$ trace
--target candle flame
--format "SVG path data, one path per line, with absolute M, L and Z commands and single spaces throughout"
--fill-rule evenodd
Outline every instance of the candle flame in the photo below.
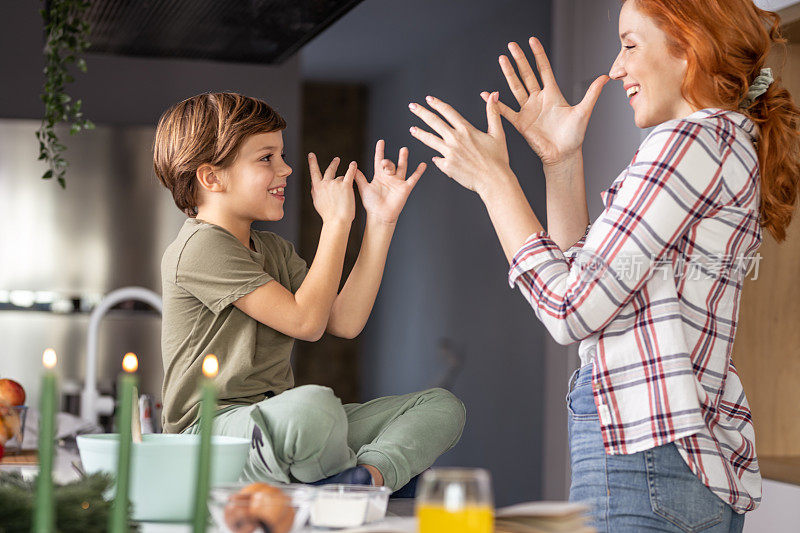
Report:
M 42 360 L 43 364 L 46 368 L 50 369 L 54 368 L 57 362 L 57 355 L 54 349 L 50 348 L 44 350 Z
M 219 368 L 218 361 L 216 356 L 212 354 L 209 354 L 204 357 L 202 368 L 203 374 L 208 378 L 212 378 L 216 377 Z
M 138 361 L 137 357 L 134 353 L 130 352 L 123 357 L 122 366 L 124 371 L 131 373 L 135 372 L 138 368 Z

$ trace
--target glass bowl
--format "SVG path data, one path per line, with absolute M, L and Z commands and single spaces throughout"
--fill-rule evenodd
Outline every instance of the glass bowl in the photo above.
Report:
M 255 533 L 263 531 L 258 522 L 249 512 L 250 506 L 250 501 L 247 497 L 243 497 L 239 494 L 241 490 L 251 484 L 244 482 L 216 485 L 210 489 L 208 504 L 210 513 L 215 524 L 221 533 Z M 296 531 L 303 528 L 308 522 L 310 506 L 313 498 L 314 487 L 300 484 L 288 484 L 284 485 L 271 485 L 281 490 L 287 496 L 294 515 L 290 525 L 272 533 L 282 533 L 286 531 Z M 270 508 L 268 500 L 260 504 L 266 515 L 280 516 L 285 512 L 285 508 Z
M 0 405 L 0 432 L 4 432 L 0 436 L 6 440 L 4 447 L 7 455 L 19 453 L 22 448 L 24 433 L 24 429 L 28 406 L 23 405 L 15 406 Z
M 388 498 L 391 492 L 388 488 L 362 485 L 323 485 L 316 488 L 310 511 L 310 522 L 312 526 L 323 528 L 337 528 L 356 527 L 384 519 L 388 504 Z

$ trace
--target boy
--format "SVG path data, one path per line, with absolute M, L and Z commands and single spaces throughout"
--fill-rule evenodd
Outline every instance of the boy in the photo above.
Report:
M 189 216 L 162 259 L 163 322 L 162 353 L 165 371 L 162 418 L 165 432 L 196 432 L 202 359 L 208 352 L 217 355 L 220 365 L 217 381 L 220 406 L 214 421 L 214 434 L 251 438 L 252 443 L 243 478 L 252 481 L 324 483 L 338 482 L 383 485 L 397 491 L 459 441 L 465 418 L 464 405 L 448 391 L 437 389 L 343 406 L 329 388 L 311 385 L 294 388 L 290 357 L 294 338 L 315 341 L 326 331 L 350 339 L 362 331 L 375 300 L 395 224 L 408 196 L 425 169 L 424 163 L 406 180 L 408 149 L 401 149 L 397 166 L 383 158 L 384 141 L 376 145 L 374 178 L 369 183 L 353 161 L 343 176 L 336 177 L 338 157 L 322 173 L 313 153 L 308 155 L 314 206 L 323 220 L 319 244 L 310 269 L 288 242 L 273 233 L 251 230 L 253 220 L 281 220 L 287 179 L 293 170 L 283 161 L 283 119 L 263 101 L 233 93 L 208 93 L 189 98 L 167 110 L 159 121 L 154 146 L 154 168 L 160 182 L 170 190 L 178 207 Z M 359 257 L 342 291 L 338 293 L 347 239 L 355 213 L 354 180 L 359 189 L 368 218 Z

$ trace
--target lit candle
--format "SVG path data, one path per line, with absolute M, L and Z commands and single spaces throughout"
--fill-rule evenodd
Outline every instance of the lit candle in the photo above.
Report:
M 34 509 L 34 520 L 33 531 L 37 533 L 49 533 L 55 530 L 55 512 L 54 491 L 52 475 L 55 439 L 56 380 L 55 366 L 57 361 L 56 352 L 51 348 L 44 351 L 42 360 L 45 370 L 42 376 L 40 403 L 40 414 L 38 443 L 39 465 L 39 472 L 36 484 L 36 495 Z
M 122 363 L 124 373 L 120 375 L 118 382 L 118 404 L 116 422 L 119 434 L 117 472 L 116 481 L 116 494 L 112 507 L 109 530 L 113 533 L 129 532 L 128 521 L 130 464 L 131 456 L 131 430 L 133 391 L 137 384 L 137 378 L 135 374 L 138 367 L 138 361 L 136 355 L 128 352 L 124 357 Z
M 207 500 L 210 487 L 211 449 L 211 441 L 213 420 L 216 400 L 216 391 L 213 381 L 218 372 L 218 359 L 212 354 L 208 354 L 204 359 L 202 367 L 204 378 L 201 387 L 200 434 L 200 443 L 194 512 L 194 533 L 205 533 L 207 521 Z

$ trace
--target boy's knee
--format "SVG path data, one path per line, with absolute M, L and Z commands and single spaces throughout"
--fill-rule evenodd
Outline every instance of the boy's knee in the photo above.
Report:
M 446 410 L 451 416 L 454 432 L 455 430 L 460 438 L 466 419 L 466 408 L 462 401 L 457 398 L 453 393 L 448 390 L 441 388 L 433 388 L 424 392 L 429 396 L 431 401 L 435 403 L 439 409 Z
M 346 443 L 347 427 L 347 417 L 340 401 L 330 388 L 313 385 L 308 385 L 291 389 L 266 401 L 265 413 L 274 436 L 280 438 L 283 443 L 284 453 L 289 462 L 300 461 L 319 453 L 333 441 L 342 440 Z M 271 407 L 268 402 L 274 402 Z

